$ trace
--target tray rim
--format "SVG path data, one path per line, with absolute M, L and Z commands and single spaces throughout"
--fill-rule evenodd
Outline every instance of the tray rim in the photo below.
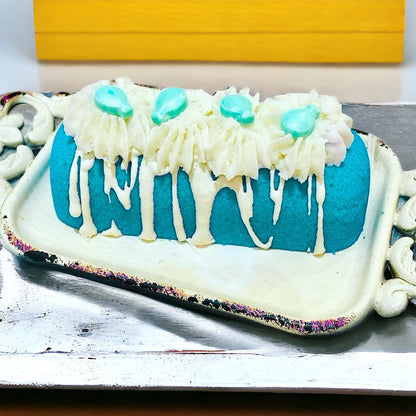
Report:
M 61 267 L 68 272 L 82 276 L 105 283 L 156 297 L 167 297 L 169 301 L 179 302 L 183 306 L 200 309 L 209 309 L 239 316 L 258 322 L 265 323 L 279 329 L 289 332 L 302 335 L 323 335 L 342 332 L 359 323 L 374 309 L 376 293 L 383 280 L 382 273 L 388 248 L 395 207 L 399 194 L 398 190 L 402 173 L 399 161 L 391 149 L 373 135 L 378 157 L 388 159 L 392 172 L 392 182 L 389 186 L 394 190 L 389 197 L 389 215 L 383 215 L 380 219 L 384 226 L 377 228 L 376 235 L 384 234 L 384 238 L 375 238 L 376 251 L 378 260 L 370 263 L 371 275 L 380 276 L 374 279 L 368 294 L 364 296 L 357 302 L 359 313 L 353 312 L 349 315 L 339 317 L 306 321 L 289 317 L 246 305 L 242 305 L 220 299 L 198 298 L 186 293 L 186 289 L 176 288 L 169 285 L 162 285 L 145 279 L 138 283 L 131 281 L 132 276 L 109 269 L 89 264 L 83 264 L 80 260 L 69 258 L 64 255 L 49 252 L 34 248 L 29 242 L 20 237 L 13 229 L 13 221 L 9 219 L 8 213 L 13 211 L 13 206 L 19 198 L 19 192 L 28 188 L 33 181 L 41 177 L 48 166 L 48 160 L 53 138 L 49 139 L 34 161 L 29 167 L 14 189 L 6 199 L 1 209 L 1 238 L 5 247 L 10 251 L 19 256 L 38 264 L 56 267 Z

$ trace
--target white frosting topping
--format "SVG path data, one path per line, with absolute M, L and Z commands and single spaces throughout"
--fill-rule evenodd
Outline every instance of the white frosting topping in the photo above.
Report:
M 336 98 L 329 96 L 319 96 L 315 90 L 308 94 L 288 94 L 277 96 L 272 99 L 268 99 L 262 104 L 256 117 L 259 130 L 270 139 L 271 166 L 279 171 L 279 175 L 285 179 L 294 177 L 303 183 L 310 175 L 323 176 L 324 165 L 339 165 L 345 158 L 346 150 L 352 142 L 353 136 L 351 131 L 352 121 L 347 115 L 343 114 L 341 105 Z M 294 141 L 290 134 L 284 134 L 280 126 L 280 120 L 284 113 L 292 109 L 305 107 L 310 104 L 314 105 L 320 111 L 313 131 L 308 137 L 300 137 Z
M 260 167 L 270 169 L 270 197 L 274 204 L 273 224 L 278 221 L 282 200 L 285 181 L 293 177 L 302 182 L 308 179 L 308 209 L 310 210 L 311 177 L 316 176 L 318 215 L 317 233 L 314 253 L 319 256 L 325 251 L 323 237 L 323 206 L 325 191 L 323 176 L 325 165 L 340 165 L 353 138 L 351 131 L 352 120 L 342 113 L 341 105 L 334 97 L 320 96 L 314 91 L 308 94 L 283 94 L 260 103 L 258 95 L 251 96 L 246 88 L 237 93 L 247 98 L 251 103 L 254 120 L 251 124 L 241 124 L 233 118 L 223 116 L 220 111 L 220 101 L 224 96 L 237 94 L 236 88 L 230 88 L 212 95 L 200 90 L 186 90 L 187 106 L 179 115 L 157 125 L 151 119 L 154 103 L 161 90 L 137 85 L 124 77 L 113 82 L 125 93 L 134 113 L 127 120 L 100 110 L 94 103 L 94 90 L 110 82 L 102 81 L 88 86 L 73 96 L 64 123 L 66 133 L 74 137 L 77 147 L 70 179 L 70 215 L 84 217 L 80 232 L 89 238 L 97 232 L 89 207 L 88 173 L 94 157 L 105 161 L 103 170 L 105 191 L 109 195 L 111 188 L 126 209 L 130 209 L 130 194 L 136 180 L 140 181 L 141 216 L 143 227 L 140 238 L 146 241 L 152 241 L 156 238 L 153 221 L 153 188 L 155 176 L 172 173 L 172 212 L 178 241 L 186 240 L 177 194 L 177 174 L 180 167 L 188 173 L 196 210 L 196 231 L 188 241 L 195 245 L 205 245 L 214 242 L 209 227 L 212 205 L 219 190 L 227 186 L 235 192 L 241 218 L 254 244 L 262 248 L 270 248 L 273 239 L 263 242 L 257 237 L 249 221 L 252 216 L 253 196 L 249 178 L 257 178 Z M 281 129 L 281 117 L 289 110 L 305 107 L 311 104 L 320 112 L 313 130 L 308 136 L 295 139 Z M 120 156 L 122 160 L 122 168 L 127 169 L 131 161 L 129 186 L 118 187 L 114 165 Z M 280 176 L 278 190 L 273 186 L 276 173 Z M 144 157 L 137 176 L 138 156 Z M 79 159 L 81 164 L 80 174 L 76 168 Z M 80 196 L 76 193 L 79 184 Z
M 74 137 L 78 149 L 85 153 L 92 152 L 96 157 L 113 164 L 120 155 L 125 164 L 130 161 L 132 149 L 149 161 L 155 161 L 159 175 L 182 167 L 188 174 L 195 163 L 204 163 L 215 176 L 224 175 L 229 181 L 236 176 L 247 176 L 257 178 L 259 168 L 277 169 L 283 179 L 296 178 L 303 182 L 310 175 L 321 176 L 325 165 L 339 165 L 345 157 L 346 150 L 352 141 L 351 119 L 342 112 L 341 105 L 334 97 L 320 96 L 314 91 L 307 94 L 289 94 L 277 96 L 260 103 L 258 95 L 251 96 L 246 88 L 238 93 L 250 100 L 255 117 L 254 122 L 245 126 L 232 118 L 221 116 L 219 108 L 220 101 L 225 95 L 238 94 L 234 87 L 211 95 L 201 90 L 187 90 L 188 107 L 176 117 L 159 125 L 155 125 L 150 118 L 154 102 L 160 90 L 136 85 L 126 78 L 120 78 L 113 83 L 124 91 L 134 109 L 132 116 L 128 120 L 103 112 L 95 106 L 93 96 L 96 88 L 110 83 L 103 81 L 89 85 L 73 96 L 64 124 L 66 133 Z M 295 139 L 283 132 L 280 126 L 280 119 L 285 112 L 291 109 L 303 107 L 311 103 L 319 109 L 319 115 L 312 133 L 308 137 Z
M 66 134 L 73 136 L 78 149 L 85 153 L 93 153 L 95 157 L 111 164 L 120 156 L 126 165 L 131 159 L 131 153 L 133 149 L 141 155 L 144 151 L 148 136 L 153 124 L 150 118 L 154 101 L 159 91 L 153 88 L 139 87 L 123 77 L 114 83 L 125 92 L 135 110 L 130 118 L 126 120 L 120 117 L 106 113 L 97 108 L 94 102 L 94 92 L 100 86 L 109 84 L 109 82 L 101 81 L 87 86 L 72 96 L 64 123 Z

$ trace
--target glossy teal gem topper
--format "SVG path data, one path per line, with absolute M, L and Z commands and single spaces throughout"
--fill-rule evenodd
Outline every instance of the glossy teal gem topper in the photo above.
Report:
M 287 134 L 291 134 L 294 139 L 301 137 L 305 137 L 312 133 L 315 127 L 315 121 L 319 115 L 319 111 L 317 107 L 313 105 L 308 105 L 302 108 L 292 109 L 283 114 L 281 121 L 281 127 L 283 131 Z
M 155 100 L 154 110 L 151 116 L 152 119 L 155 124 L 159 125 L 163 122 L 165 122 L 176 117 L 186 109 L 187 105 L 187 98 L 184 90 L 180 88 L 173 87 L 162 90 Z
M 251 124 L 254 120 L 254 114 L 252 111 L 252 105 L 249 99 L 243 96 L 235 94 L 236 95 L 228 95 L 222 98 L 220 102 L 220 111 L 223 116 L 228 117 L 232 117 L 237 121 L 242 124 Z
M 115 86 L 111 85 L 106 85 L 97 88 L 94 95 L 94 100 L 95 104 L 100 110 L 109 114 L 116 115 L 125 119 L 129 118 L 133 112 L 133 108 L 128 101 L 126 94 L 119 88 Z

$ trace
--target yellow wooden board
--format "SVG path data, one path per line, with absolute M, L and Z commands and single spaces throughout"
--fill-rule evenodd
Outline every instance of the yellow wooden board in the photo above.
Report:
M 336 38 L 332 35 L 318 33 L 310 34 L 216 34 L 208 35 L 194 34 L 192 40 L 185 34 L 133 34 L 72 34 L 38 35 L 38 58 L 43 59 L 88 60 L 133 60 L 137 59 L 158 60 L 197 60 L 270 62 L 274 61 L 295 62 L 372 62 L 399 62 L 401 58 L 401 49 L 402 37 L 398 34 L 339 34 Z
M 330 62 L 400 62 L 402 58 L 402 45 L 404 26 L 404 0 L 192 0 L 34 0 L 35 35 L 38 59 L 93 60 L 196 60 L 231 61 Z

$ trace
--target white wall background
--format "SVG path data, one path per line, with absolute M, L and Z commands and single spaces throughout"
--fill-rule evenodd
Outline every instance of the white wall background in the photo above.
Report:
M 321 93 L 335 95 L 343 102 L 416 102 L 416 0 L 406 0 L 406 24 L 404 44 L 404 59 L 402 64 L 376 65 L 312 65 L 264 64 L 170 63 L 76 63 L 40 62 L 36 61 L 32 8 L 32 0 L 0 0 L 0 93 L 17 90 L 46 91 L 76 91 L 84 85 L 99 79 L 110 79 L 126 75 L 138 82 L 161 86 L 177 85 L 187 88 L 203 88 L 209 91 L 214 91 L 232 85 L 239 87 L 249 86 L 253 92 L 259 91 L 262 97 L 291 91 L 295 92 L 316 89 Z

